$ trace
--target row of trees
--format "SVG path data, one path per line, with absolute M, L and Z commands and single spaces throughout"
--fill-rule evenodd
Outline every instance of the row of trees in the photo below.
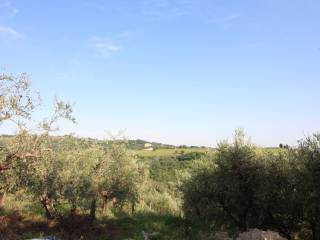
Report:
M 45 119 L 38 124 L 36 131 L 31 131 L 29 125 L 34 110 L 41 102 L 32 94 L 27 76 L 23 74 L 17 77 L 3 74 L 0 78 L 0 124 L 11 122 L 16 126 L 17 134 L 13 137 L 1 142 L 0 149 L 0 208 L 5 204 L 6 194 L 21 191 L 30 196 L 42 205 L 48 218 L 61 217 L 64 206 L 69 206 L 70 212 L 75 212 L 79 209 L 90 211 L 90 217 L 93 221 L 96 215 L 97 201 L 101 202 L 105 211 L 109 203 L 120 206 L 130 202 L 133 212 L 135 203 L 139 197 L 139 187 L 143 179 L 143 169 L 139 166 L 134 157 L 130 155 L 121 141 L 115 141 L 106 147 L 91 142 L 81 141 L 75 141 L 73 137 L 63 139 L 65 143 L 57 148 L 50 137 L 53 132 L 57 131 L 57 124 L 62 118 L 74 122 L 71 105 L 58 100 L 55 101 L 53 115 L 49 118 Z
M 233 143 L 224 142 L 220 143 L 212 165 L 197 172 L 187 181 L 183 188 L 184 196 L 184 208 L 187 218 L 200 220 L 206 223 L 211 223 L 219 229 L 223 228 L 236 231 L 245 231 L 250 228 L 273 229 L 279 232 L 287 238 L 292 240 L 298 233 L 302 239 L 309 239 L 320 240 L 320 136 L 317 134 L 300 141 L 298 147 L 289 149 L 282 149 L 278 151 L 260 152 L 246 139 L 242 131 L 237 131 Z

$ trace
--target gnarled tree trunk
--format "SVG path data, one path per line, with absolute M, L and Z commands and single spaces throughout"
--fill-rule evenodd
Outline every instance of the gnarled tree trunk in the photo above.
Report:
M 108 208 L 108 197 L 107 196 L 103 196 L 103 201 L 102 214 L 105 215 L 106 215 Z
M 96 201 L 97 201 L 96 197 L 92 199 L 90 209 L 90 222 L 93 223 L 96 217 Z
M 7 192 L 6 191 L 2 191 L 4 192 L 0 193 L 0 208 L 3 208 L 5 205 L 6 198 L 7 196 Z
M 40 199 L 40 203 L 41 203 L 45 210 L 46 216 L 49 219 L 54 219 L 55 215 L 54 213 L 55 213 L 53 205 L 49 198 L 46 196 Z
M 135 201 L 132 201 L 131 204 L 131 213 L 134 214 L 135 212 Z

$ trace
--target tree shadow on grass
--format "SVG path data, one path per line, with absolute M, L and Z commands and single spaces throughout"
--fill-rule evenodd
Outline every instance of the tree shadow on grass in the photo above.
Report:
M 48 221 L 44 216 L 20 213 L 16 212 L 17 213 L 6 213 L 6 215 L 11 222 L 7 227 L 10 231 L 20 237 L 19 239 L 27 239 L 46 236 L 54 236 L 65 240 L 72 239 L 113 240 L 122 240 L 128 238 L 137 240 L 144 239 L 142 232 L 151 233 L 160 233 L 155 239 L 161 240 L 196 239 L 192 237 L 193 233 L 190 231 L 190 227 L 183 218 L 170 215 L 159 215 L 152 213 L 137 213 L 133 215 L 123 214 L 111 218 L 105 217 L 100 217 L 91 225 L 86 215 L 74 215 L 66 216 L 62 219 Z
M 142 232 L 152 233 L 160 233 L 156 239 L 184 239 L 186 235 L 186 228 L 187 228 L 185 220 L 180 217 L 169 215 L 159 215 L 152 213 L 137 213 L 133 215 L 128 215 L 124 216 L 112 218 L 101 218 L 97 222 L 110 224 L 121 228 L 124 234 L 122 237 L 127 238 L 139 239 L 143 239 Z

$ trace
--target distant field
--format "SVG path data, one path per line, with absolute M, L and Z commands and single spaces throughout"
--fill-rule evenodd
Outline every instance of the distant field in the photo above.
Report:
M 153 151 L 141 150 L 134 150 L 134 153 L 138 155 L 140 157 L 155 157 L 176 155 L 189 153 L 192 152 L 214 152 L 214 149 L 212 148 L 177 148 L 173 149 L 161 148 L 163 149 L 158 149 Z M 270 147 L 266 148 L 258 147 L 257 150 L 259 152 L 266 152 L 281 151 L 281 149 L 276 147 Z
M 175 155 L 193 152 L 204 152 L 213 151 L 212 149 L 204 148 L 178 148 L 174 149 L 158 149 L 153 151 L 141 150 L 136 150 L 134 151 L 138 156 L 143 157 L 157 157 L 162 156 Z

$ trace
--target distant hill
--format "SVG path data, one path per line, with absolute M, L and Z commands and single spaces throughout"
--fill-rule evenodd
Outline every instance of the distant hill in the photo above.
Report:
M 76 143 L 78 144 L 82 144 L 84 147 L 89 146 L 92 144 L 97 143 L 100 145 L 107 147 L 111 142 L 112 144 L 112 140 L 101 140 L 93 138 L 88 138 L 78 137 L 70 135 L 65 135 L 63 136 L 51 136 L 52 144 L 57 147 L 63 145 L 71 145 Z M 141 150 L 145 149 L 145 144 L 149 144 L 148 143 L 152 144 L 153 150 L 162 149 L 191 148 L 200 148 L 202 147 L 192 146 L 188 146 L 184 145 L 178 146 L 173 145 L 147 141 L 145 140 L 138 139 L 134 140 L 126 140 L 127 145 L 128 149 L 135 150 Z M 0 141 L 4 141 L 13 137 L 13 135 L 0 135 Z

